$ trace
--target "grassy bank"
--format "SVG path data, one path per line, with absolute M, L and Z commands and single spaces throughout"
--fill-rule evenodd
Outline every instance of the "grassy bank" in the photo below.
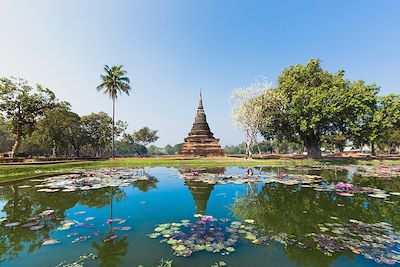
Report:
M 318 160 L 304 159 L 290 159 L 248 160 L 237 158 L 226 157 L 224 158 L 207 158 L 193 159 L 171 158 L 121 158 L 113 160 L 91 161 L 73 162 L 46 164 L 42 163 L 38 164 L 4 165 L 0 165 L 0 182 L 7 182 L 31 178 L 35 178 L 57 174 L 67 173 L 74 169 L 83 168 L 122 167 L 153 167 L 157 166 L 174 167 L 213 167 L 236 166 L 244 167 L 265 166 L 294 166 L 317 165 L 345 165 L 354 164 L 358 165 L 371 164 L 400 164 L 400 160 L 355 159 L 349 158 L 327 159 Z

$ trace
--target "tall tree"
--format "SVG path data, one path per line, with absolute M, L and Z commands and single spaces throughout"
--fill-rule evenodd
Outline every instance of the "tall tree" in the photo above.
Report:
M 126 127 L 126 123 L 121 121 L 117 121 L 113 128 L 113 122 L 109 115 L 103 112 L 94 113 L 84 116 L 82 116 L 81 121 L 84 130 L 87 137 L 87 143 L 91 146 L 94 151 L 96 156 L 100 156 L 104 152 L 110 150 L 111 137 L 118 137 L 121 133 L 125 131 Z
M 7 122 L 0 113 L 0 153 L 9 151 L 12 146 L 12 133 L 11 133 Z
M 158 140 L 159 138 L 157 135 L 158 130 L 152 130 L 146 126 L 134 132 L 132 136 L 134 141 L 135 140 L 138 143 L 144 145 L 142 146 L 146 146 Z
M 112 100 L 113 105 L 112 124 L 112 158 L 114 158 L 114 146 L 115 138 L 114 134 L 115 130 L 115 102 L 118 97 L 118 94 L 125 93 L 129 95 L 131 89 L 130 82 L 129 78 L 125 75 L 128 73 L 124 70 L 122 65 L 115 65 L 110 68 L 108 65 L 104 65 L 104 70 L 106 74 L 101 76 L 100 75 L 102 82 L 97 88 L 98 91 L 103 91 L 104 94 L 108 94 Z
M 305 66 L 301 64 L 284 69 L 278 80 L 278 84 L 277 88 L 271 91 L 276 91 L 284 95 L 284 102 L 281 108 L 278 108 L 264 111 L 264 115 L 268 118 L 269 123 L 264 125 L 264 135 L 270 135 L 293 142 L 301 142 L 307 149 L 309 158 L 321 158 L 321 136 L 340 131 L 345 134 L 349 133 L 351 127 L 368 115 L 368 111 L 374 106 L 376 99 L 376 95 L 379 89 L 375 84 L 367 85 L 362 81 L 352 83 L 344 78 L 344 71 L 340 70 L 336 73 L 331 73 L 321 68 L 319 60 L 312 59 Z M 266 93 L 261 104 L 265 103 L 269 103 L 269 95 Z
M 32 132 L 39 117 L 43 115 L 46 109 L 54 108 L 55 102 L 55 96 L 53 92 L 47 88 L 42 87 L 41 85 L 37 85 L 35 90 L 32 86 L 30 86 L 26 80 L 19 78 L 0 78 L 0 111 L 11 123 L 12 131 L 15 141 L 10 156 L 15 157 L 20 146 L 22 138 Z
M 38 121 L 37 126 L 37 130 L 39 131 L 41 138 L 44 143 L 51 144 L 52 152 L 52 156 L 55 157 L 59 154 L 60 150 L 64 148 L 64 152 L 68 145 L 67 132 L 67 124 L 71 115 L 70 106 L 69 102 L 62 102 L 57 104 L 54 108 L 50 110 L 46 110 L 42 119 Z
M 259 147 L 258 140 L 258 136 L 261 132 L 264 120 L 263 115 L 263 111 L 262 106 L 258 104 L 259 97 L 265 94 L 271 87 L 270 83 L 263 80 L 246 87 L 237 89 L 236 88 L 233 92 L 231 96 L 231 100 L 234 106 L 232 113 L 232 120 L 237 127 L 242 130 L 245 136 L 246 150 L 246 157 L 250 159 L 252 155 L 251 148 L 254 143 L 258 149 L 259 153 L 261 157 L 261 151 Z
M 373 126 L 374 126 L 372 134 L 370 139 L 371 147 L 371 153 L 375 156 L 375 143 L 380 142 L 390 146 L 390 140 L 399 135 L 396 135 L 400 129 L 400 95 L 394 94 L 389 94 L 389 95 L 378 98 L 378 106 L 374 115 Z M 392 144 L 395 143 L 392 139 Z M 398 139 L 396 143 L 399 143 Z

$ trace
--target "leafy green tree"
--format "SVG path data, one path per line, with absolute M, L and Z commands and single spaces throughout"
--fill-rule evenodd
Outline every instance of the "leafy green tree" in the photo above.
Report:
M 176 151 L 175 154 L 179 154 L 183 146 L 183 143 L 179 143 L 175 145 L 174 146 L 174 150 Z
M 124 134 L 122 140 L 118 141 L 117 140 L 115 144 L 116 146 L 116 151 L 117 155 L 126 156 L 141 156 L 147 154 L 148 152 L 147 148 L 142 145 L 136 143 Z
M 396 149 L 400 148 L 400 128 L 396 128 L 398 129 L 393 129 L 390 131 L 388 133 L 384 138 L 379 139 L 378 143 L 383 145 L 388 148 L 389 153 L 395 153 L 396 151 Z
M 56 157 L 60 150 L 62 149 L 65 151 L 68 144 L 68 140 L 67 136 L 68 132 L 67 130 L 69 118 L 72 114 L 70 110 L 70 104 L 66 102 L 58 103 L 53 109 L 46 110 L 42 119 L 38 121 L 37 126 L 37 130 L 42 138 L 43 143 L 51 144 L 52 152 L 52 156 Z
M 28 155 L 44 155 L 48 156 L 71 155 L 80 156 L 80 149 L 88 140 L 84 127 L 82 125 L 79 115 L 71 111 L 68 103 L 59 103 L 52 109 L 46 111 L 41 119 L 36 124 L 35 130 L 30 135 L 25 138 L 21 148 L 21 151 Z
M 158 130 L 152 130 L 146 126 L 136 131 L 135 130 L 131 136 L 133 140 L 137 143 L 141 144 L 144 146 L 146 146 L 158 140 L 159 138 L 157 135 Z
M 375 85 L 367 85 L 362 81 L 352 83 L 344 78 L 344 71 L 340 70 L 336 73 L 331 73 L 321 68 L 319 60 L 312 59 L 305 66 L 301 64 L 284 69 L 278 80 L 278 84 L 277 88 L 266 93 L 263 98 L 260 104 L 269 107 L 264 110 L 264 115 L 267 119 L 264 125 L 263 134 L 266 137 L 274 137 L 280 139 L 285 139 L 291 142 L 298 142 L 303 144 L 307 149 L 309 158 L 321 158 L 321 136 L 340 131 L 347 135 L 351 128 L 366 117 L 375 104 L 378 87 Z M 274 106 L 268 105 L 271 95 L 277 92 L 283 95 L 283 103 L 279 106 Z
M 0 114 L 0 152 L 6 152 L 10 150 L 12 146 L 12 134 L 9 129 L 8 124 L 4 117 Z
M 154 145 L 150 145 L 148 148 L 148 153 L 151 155 L 161 155 L 165 154 L 162 148 L 160 148 Z
M 174 148 L 175 147 L 170 146 L 172 145 L 167 144 L 164 148 L 165 153 L 168 155 L 174 155 L 176 152 Z
M 0 112 L 11 122 L 11 127 L 15 142 L 12 148 L 11 156 L 15 157 L 21 144 L 22 139 L 33 131 L 37 120 L 44 114 L 45 110 L 53 108 L 55 104 L 55 96 L 53 92 L 47 88 L 42 87 L 41 85 L 37 85 L 35 90 L 32 86 L 30 86 L 26 80 L 19 78 L 0 78 Z
M 112 158 L 114 158 L 114 145 L 115 133 L 114 135 L 115 129 L 115 102 L 117 98 L 119 93 L 125 93 L 129 95 L 131 89 L 130 82 L 129 78 L 125 75 L 128 73 L 124 70 L 122 65 L 115 65 L 110 68 L 107 64 L 104 67 L 105 75 L 101 75 L 102 82 L 97 88 L 98 91 L 103 91 L 104 94 L 108 94 L 112 100 L 113 105 L 112 126 L 112 135 L 111 133 L 112 139 Z
M 87 144 L 89 144 L 93 150 L 96 156 L 100 156 L 110 149 L 110 145 L 112 142 L 112 136 L 118 137 L 125 131 L 126 127 L 126 123 L 121 121 L 117 121 L 114 126 L 114 131 L 113 128 L 113 122 L 111 118 L 107 114 L 103 112 L 93 113 L 89 115 L 82 116 L 81 120 L 83 127 L 88 139 Z
M 386 96 L 380 97 L 377 100 L 376 104 L 373 109 L 369 113 L 369 115 L 366 120 L 362 121 L 360 126 L 354 128 L 352 132 L 353 136 L 357 143 L 362 144 L 370 143 L 371 147 L 371 151 L 372 155 L 376 154 L 375 148 L 375 144 L 380 140 L 384 140 L 388 138 L 391 132 L 397 130 L 395 129 L 400 129 L 400 95 L 391 94 Z
M 234 146 L 225 146 L 224 149 L 225 153 L 228 154 L 234 155 L 235 154 L 246 154 L 246 145 L 244 143 Z
M 346 145 L 347 138 L 343 133 L 339 132 L 335 133 L 333 133 L 323 136 L 322 136 L 321 140 L 326 149 L 333 151 L 338 150 L 341 152 L 343 152 Z
M 79 115 L 73 112 L 69 112 L 65 119 L 65 125 L 66 129 L 65 136 L 68 141 L 69 145 L 72 146 L 74 156 L 79 157 L 80 155 L 81 148 L 89 141 L 89 137 L 88 133 L 85 128 L 81 118 Z

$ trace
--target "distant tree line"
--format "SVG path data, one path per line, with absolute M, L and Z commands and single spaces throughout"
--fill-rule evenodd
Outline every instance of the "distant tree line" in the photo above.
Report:
M 256 145 L 258 153 L 262 152 L 258 140 L 261 136 L 266 140 L 273 140 L 283 143 L 296 143 L 304 147 L 311 158 L 321 158 L 321 146 L 334 150 L 343 151 L 347 142 L 357 147 L 370 146 L 371 152 L 375 156 L 377 146 L 381 151 L 394 152 L 400 145 L 400 96 L 396 94 L 391 94 L 384 96 L 379 96 L 379 87 L 375 84 L 367 84 L 363 81 L 351 81 L 345 78 L 343 69 L 331 74 L 322 68 L 319 60 L 312 59 L 305 66 L 301 64 L 284 69 L 275 87 L 263 80 L 244 88 L 236 89 L 232 94 L 232 100 L 234 107 L 232 114 L 233 121 L 245 134 L 246 155 L 251 158 L 252 147 Z
M 261 152 L 263 154 L 273 154 L 271 153 L 277 154 L 298 153 L 302 153 L 305 151 L 305 147 L 297 143 L 275 140 L 264 140 L 257 145 L 253 144 L 250 148 L 252 154 Z M 233 155 L 246 154 L 247 149 L 246 142 L 240 144 L 231 146 L 225 146 L 224 149 L 225 153 L 229 155 Z
M 151 155 L 159 156 L 166 155 L 178 155 L 183 145 L 183 143 L 180 143 L 173 146 L 169 144 L 168 144 L 164 147 L 158 147 L 154 145 L 150 145 L 148 148 L 148 154 Z
M 70 103 L 58 101 L 54 93 L 49 89 L 38 85 L 34 87 L 29 85 L 27 81 L 19 78 L 0 78 L 0 153 L 10 157 L 21 156 L 50 156 L 54 157 L 67 156 L 106 157 L 111 156 L 113 135 L 115 138 L 116 155 L 123 156 L 143 156 L 149 154 L 146 146 L 158 140 L 157 131 L 144 127 L 132 133 L 126 133 L 128 123 L 116 120 L 113 134 L 113 120 L 108 114 L 101 112 L 80 116 L 72 111 Z

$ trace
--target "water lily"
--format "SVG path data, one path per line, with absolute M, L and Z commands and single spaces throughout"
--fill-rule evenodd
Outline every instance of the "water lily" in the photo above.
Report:
M 339 182 L 336 186 L 336 188 L 342 188 L 349 189 L 353 188 L 353 185 L 349 183 L 347 183 Z
M 205 222 L 209 221 L 213 220 L 213 217 L 211 216 L 205 216 L 200 220 L 204 223 L 207 223 Z

